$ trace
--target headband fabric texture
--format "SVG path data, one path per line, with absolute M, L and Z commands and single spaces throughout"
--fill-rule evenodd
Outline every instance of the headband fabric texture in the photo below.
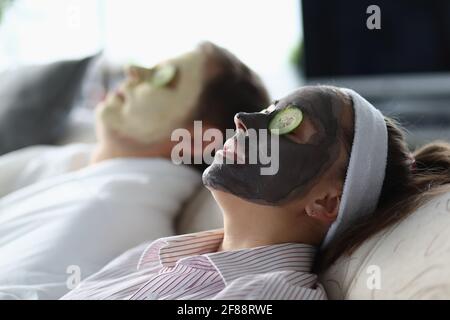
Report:
M 346 229 L 358 220 L 371 215 L 377 206 L 384 180 L 387 159 L 388 143 L 387 127 L 381 112 L 365 99 L 353 90 L 345 88 L 341 90 L 349 95 L 353 101 L 354 117 L 354 135 L 352 147 L 337 218 L 329 229 L 321 246 L 322 249 L 326 247 Z

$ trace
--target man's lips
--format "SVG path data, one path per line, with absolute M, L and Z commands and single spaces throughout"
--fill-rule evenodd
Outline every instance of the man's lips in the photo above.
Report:
M 115 88 L 115 89 L 113 92 L 114 97 L 120 101 L 121 103 L 125 102 L 126 98 L 126 91 L 127 89 L 125 85 L 123 84 Z
M 122 90 L 118 89 L 119 90 L 116 90 L 114 94 L 115 94 L 117 98 L 120 98 L 118 99 L 122 101 L 120 102 L 124 102 L 125 100 L 125 96 Z

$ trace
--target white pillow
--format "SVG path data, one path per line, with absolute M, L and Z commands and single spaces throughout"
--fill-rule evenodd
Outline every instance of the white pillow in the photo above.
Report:
M 186 205 L 181 213 L 178 217 L 176 223 L 176 228 L 177 234 L 184 234 L 197 232 L 207 230 L 221 228 L 223 227 L 223 223 L 222 214 L 220 209 L 211 194 L 209 190 L 202 186 L 199 191 Z
M 450 299 L 450 193 L 446 193 L 430 201 L 414 212 L 402 221 L 386 229 L 369 239 L 351 256 L 341 258 L 320 277 L 330 299 Z

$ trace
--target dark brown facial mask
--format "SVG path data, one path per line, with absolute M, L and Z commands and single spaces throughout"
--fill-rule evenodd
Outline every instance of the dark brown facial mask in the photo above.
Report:
M 269 113 L 240 113 L 236 115 L 248 129 L 252 128 L 259 132 L 259 128 L 268 130 L 270 120 L 281 110 L 289 106 L 294 106 L 300 109 L 312 122 L 316 130 L 314 135 L 305 143 L 300 144 L 289 139 L 284 135 L 279 136 L 279 169 L 275 175 L 261 175 L 262 164 L 227 164 L 214 162 L 204 171 L 203 180 L 205 186 L 224 191 L 253 202 L 270 205 L 279 205 L 308 192 L 318 177 L 325 172 L 338 157 L 340 147 L 338 140 L 341 129 L 339 123 L 344 102 L 332 88 L 317 86 L 312 87 L 304 87 L 276 102 L 274 110 Z M 268 154 L 271 154 L 269 141 L 263 145 L 268 149 Z M 246 159 L 248 159 L 249 144 L 246 140 Z M 261 135 L 257 134 L 259 140 Z

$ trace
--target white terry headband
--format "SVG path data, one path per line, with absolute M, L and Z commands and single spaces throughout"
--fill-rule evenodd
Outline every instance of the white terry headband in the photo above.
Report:
M 349 95 L 353 101 L 354 117 L 354 135 L 349 162 L 339 209 L 337 218 L 330 228 L 322 244 L 323 249 L 344 230 L 358 219 L 365 216 L 369 216 L 376 208 L 384 180 L 387 157 L 388 141 L 386 124 L 383 115 L 374 106 L 353 90 L 345 88 L 341 90 Z

